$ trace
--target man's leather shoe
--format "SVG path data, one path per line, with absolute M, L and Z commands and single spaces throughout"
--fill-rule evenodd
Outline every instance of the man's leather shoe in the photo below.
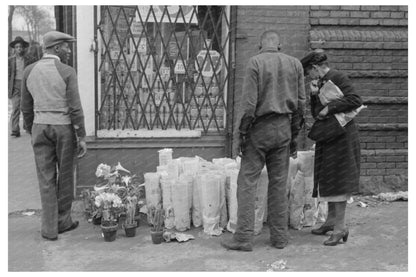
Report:
M 225 248 L 229 250 L 248 251 L 252 251 L 252 243 L 248 242 L 241 242 L 237 241 L 232 238 L 230 239 L 225 239 L 221 241 L 221 245 Z
M 311 233 L 315 235 L 325 235 L 327 232 L 332 231 L 334 230 L 334 226 L 332 225 L 327 226 L 323 225 L 322 226 L 316 229 L 312 229 Z
M 43 235 L 41 235 L 42 237 L 43 238 L 47 240 L 54 241 L 55 241 L 59 238 L 58 237 L 50 238 Z
M 20 133 L 12 133 L 11 136 L 13 136 L 17 138 L 18 137 L 20 137 Z
M 68 228 L 64 230 L 60 231 L 57 232 L 60 234 L 61 234 L 65 232 L 67 232 L 73 230 L 77 228 L 79 224 L 79 221 L 74 221 L 72 225 Z

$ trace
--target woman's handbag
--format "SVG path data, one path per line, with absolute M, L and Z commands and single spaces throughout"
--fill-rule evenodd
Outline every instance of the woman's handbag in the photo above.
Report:
M 332 140 L 345 133 L 346 132 L 344 126 L 343 128 L 333 114 L 330 116 L 321 120 L 316 120 L 312 126 L 311 129 L 308 134 L 308 137 L 313 140 L 317 142 L 327 142 Z

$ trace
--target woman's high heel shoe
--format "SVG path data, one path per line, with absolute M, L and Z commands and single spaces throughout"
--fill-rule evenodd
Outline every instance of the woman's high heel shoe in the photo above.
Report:
M 324 235 L 329 231 L 333 231 L 334 229 L 334 225 L 327 225 L 329 226 L 322 225 L 322 226 L 316 229 L 312 229 L 311 233 L 315 235 Z
M 329 246 L 336 246 L 342 238 L 343 242 L 347 242 L 349 234 L 349 232 L 348 230 L 337 233 L 333 233 L 328 240 L 324 241 L 324 245 Z

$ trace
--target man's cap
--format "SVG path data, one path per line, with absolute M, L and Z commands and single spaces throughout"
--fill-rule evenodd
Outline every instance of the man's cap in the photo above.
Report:
M 14 41 L 13 41 L 8 45 L 12 48 L 14 48 L 17 43 L 21 43 L 25 49 L 26 48 L 29 46 L 29 43 L 22 38 L 23 37 L 18 36 L 16 37 L 15 37 Z
M 51 31 L 47 33 L 46 33 L 43 38 L 44 47 L 47 48 L 54 46 L 63 42 L 72 42 L 76 41 L 76 39 L 68 34 L 57 31 Z
M 323 53 L 323 50 L 319 49 L 317 49 L 313 51 L 308 53 L 306 56 L 301 59 L 301 62 L 304 69 L 312 65 L 315 65 L 323 62 L 327 60 L 327 57 L 325 53 Z

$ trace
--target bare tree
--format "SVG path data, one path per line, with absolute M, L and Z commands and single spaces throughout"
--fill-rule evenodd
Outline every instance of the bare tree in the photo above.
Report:
M 15 6 L 10 5 L 8 11 L 8 43 L 9 45 L 12 40 L 12 23 L 15 10 Z
M 50 16 L 48 12 L 43 9 L 39 6 L 20 6 L 16 9 L 16 13 L 20 14 L 24 19 L 26 23 L 28 32 L 29 40 L 39 41 L 40 35 L 42 30 L 42 33 L 52 29 L 53 25 L 53 21 Z

